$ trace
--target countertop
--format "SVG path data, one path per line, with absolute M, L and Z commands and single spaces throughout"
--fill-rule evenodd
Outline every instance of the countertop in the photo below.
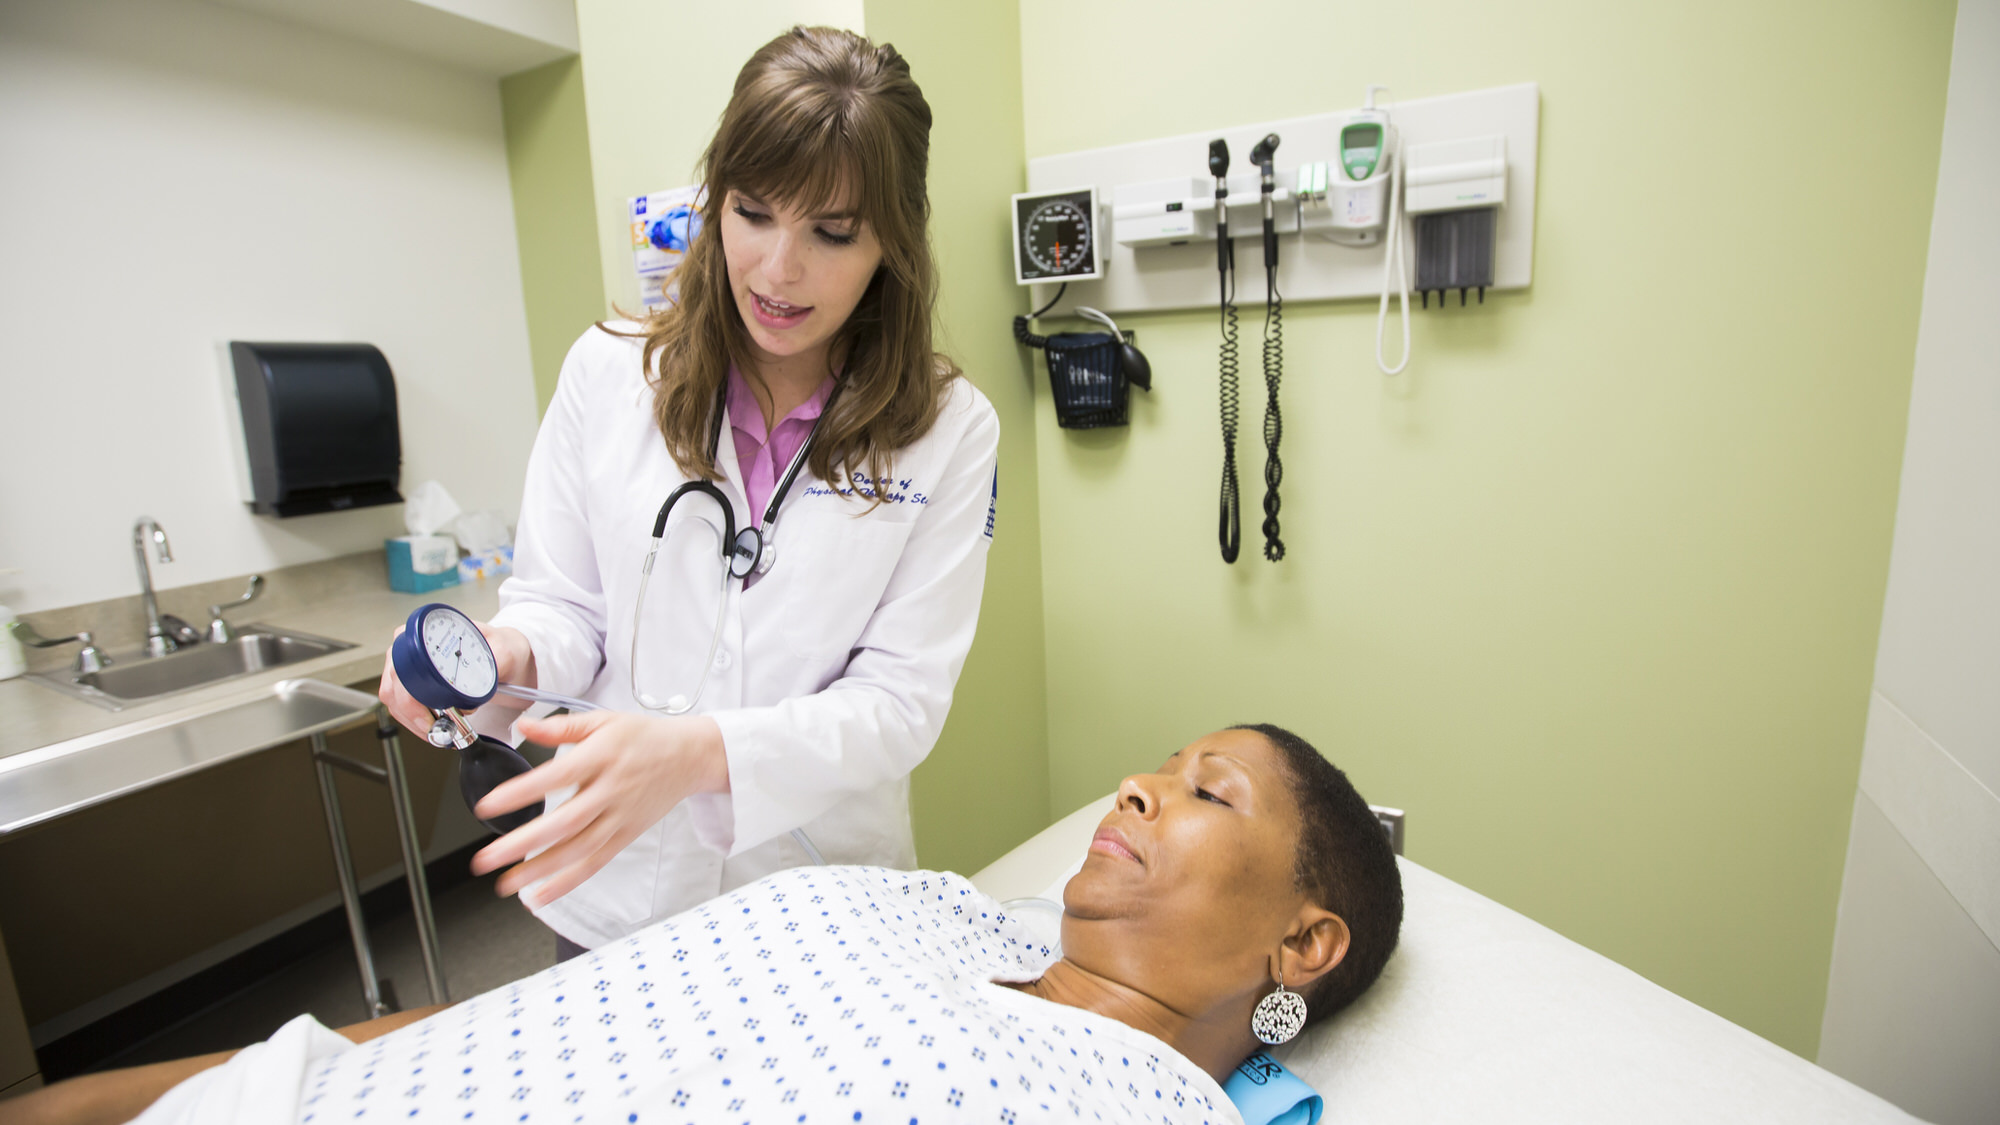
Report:
M 238 626 L 256 624 L 348 642 L 353 648 L 112 711 L 23 677 L 0 682 L 0 778 L 7 770 L 220 711 L 268 695 L 280 680 L 308 677 L 344 686 L 379 676 L 393 632 L 420 605 L 436 601 L 453 605 L 477 620 L 489 619 L 498 609 L 498 578 L 416 594 L 390 591 L 378 552 L 267 572 L 265 606 L 249 605 L 229 615 Z M 105 628 L 104 616 L 116 612 L 125 617 L 123 601 L 30 616 L 46 635 L 93 627 L 107 651 L 119 651 L 116 639 L 130 628 Z M 161 606 L 199 625 L 207 616 L 185 612 L 188 598 L 168 589 L 160 593 Z M 242 583 L 241 578 L 199 588 L 200 598 L 217 599 L 209 587 Z M 70 659 L 76 650 L 68 646 L 48 652 Z

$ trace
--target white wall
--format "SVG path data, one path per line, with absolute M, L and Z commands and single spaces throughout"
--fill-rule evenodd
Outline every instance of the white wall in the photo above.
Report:
M 187 0 L 10 0 L 0 6 L 0 374 L 0 570 L 0 601 L 32 610 L 135 593 L 128 529 L 140 513 L 156 516 L 171 535 L 177 562 L 154 569 L 162 588 L 375 548 L 402 527 L 400 506 L 282 520 L 250 516 L 235 492 L 215 348 L 224 339 L 366 341 L 382 347 L 396 373 L 404 438 L 404 489 L 436 476 L 467 506 L 515 511 L 536 417 L 497 81 L 259 14 Z
M 573 0 L 267 0 L 209 0 L 233 7 L 275 15 L 283 19 L 425 57 L 464 72 L 499 77 L 578 53 Z
M 1842 892 L 1819 1063 L 1929 1119 L 1941 1122 L 1990 1122 L 2000 1102 L 2000 461 L 2000 279 L 2000 213 L 1992 204 L 2000 173 L 2000 0 L 1960 0 L 1894 545 L 1862 771 Z

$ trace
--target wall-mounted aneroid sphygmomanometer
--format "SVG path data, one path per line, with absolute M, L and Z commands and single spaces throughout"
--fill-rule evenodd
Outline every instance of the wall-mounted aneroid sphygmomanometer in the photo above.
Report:
M 1086 306 L 1076 307 L 1074 315 L 1105 325 L 1109 332 L 1063 333 L 1043 337 L 1030 331 L 1029 321 L 1047 311 L 1048 306 L 1013 321 L 1017 341 L 1045 353 L 1059 426 L 1080 429 L 1125 425 L 1130 385 L 1151 389 L 1150 365 L 1137 348 L 1132 333 L 1121 331 L 1107 314 Z M 1019 284 L 1059 281 L 1058 301 L 1070 281 L 1089 281 L 1102 277 L 1100 205 L 1094 187 L 1068 191 L 1022 194 L 1013 196 L 1015 272 Z
M 1381 373 L 1397 376 L 1410 363 L 1410 290 L 1425 308 L 1456 290 L 1462 307 L 1489 290 L 1525 288 L 1531 280 L 1539 95 L 1534 83 L 1509 87 L 1392 103 L 1373 85 L 1360 108 L 1030 160 L 1029 191 L 1013 198 L 1016 283 L 1039 287 L 1037 311 L 1016 320 L 1016 337 L 1036 346 L 1065 337 L 1033 335 L 1028 320 L 1045 315 L 1086 317 L 1110 325 L 1110 313 L 1211 307 L 1219 314 L 1218 371 L 1223 452 L 1219 542 L 1224 561 L 1235 562 L 1241 540 L 1235 457 L 1239 365 L 1237 239 L 1257 238 L 1264 267 L 1243 280 L 1243 298 L 1264 300 L 1260 356 L 1265 385 L 1264 557 L 1275 562 L 1286 554 L 1280 524 L 1284 301 L 1368 298 L 1378 301 L 1374 359 Z M 1398 298 L 1403 344 L 1393 365 L 1384 352 L 1391 296 Z M 1064 392 L 1056 351 L 1049 352 L 1060 420 Z M 1335 369 L 1324 357 L 1308 357 L 1315 372 Z

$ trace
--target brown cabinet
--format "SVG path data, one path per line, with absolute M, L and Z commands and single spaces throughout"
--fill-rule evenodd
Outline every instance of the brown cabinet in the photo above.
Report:
M 40 1086 L 38 1068 L 4 944 L 0 942 L 0 1099 Z

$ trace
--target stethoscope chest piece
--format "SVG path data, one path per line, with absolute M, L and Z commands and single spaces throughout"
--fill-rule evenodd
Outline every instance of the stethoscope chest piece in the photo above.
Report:
M 737 532 L 730 550 L 729 561 L 729 571 L 731 576 L 737 579 L 746 579 L 751 572 L 762 573 L 770 568 L 766 557 L 772 553 L 772 548 L 766 544 L 760 530 L 755 527 L 749 527 Z

